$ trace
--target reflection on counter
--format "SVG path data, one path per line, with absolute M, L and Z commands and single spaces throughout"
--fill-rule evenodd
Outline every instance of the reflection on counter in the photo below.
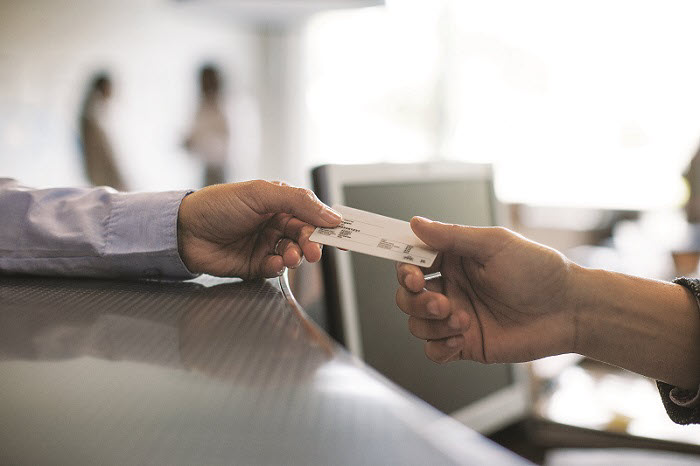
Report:
M 283 284 L 276 280 L 244 282 L 203 277 L 189 283 L 149 282 L 4 277 L 0 284 L 0 417 L 0 464 L 349 464 L 466 464 L 523 464 L 522 460 L 404 393 L 338 347 L 328 347 L 319 338 L 323 336 L 300 312 Z

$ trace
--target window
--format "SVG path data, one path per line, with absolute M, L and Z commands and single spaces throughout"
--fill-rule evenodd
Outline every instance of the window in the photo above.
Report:
M 700 12 L 700 5 L 690 1 L 662 2 L 615 1 L 574 2 L 504 0 L 488 2 L 449 0 L 389 0 L 386 6 L 318 15 L 309 24 L 306 40 L 307 72 L 307 151 L 310 164 L 331 163 L 403 162 L 448 159 L 495 163 L 498 195 L 506 201 L 558 205 L 645 209 L 678 207 L 686 196 L 681 174 L 700 141 L 700 39 L 700 29 L 693 23 Z

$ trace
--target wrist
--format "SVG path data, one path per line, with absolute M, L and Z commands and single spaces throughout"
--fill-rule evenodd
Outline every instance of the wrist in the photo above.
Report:
M 604 306 L 603 302 L 611 298 L 605 294 L 611 292 L 610 287 L 604 285 L 606 271 L 574 265 L 571 269 L 571 277 L 569 281 L 569 296 L 568 307 L 573 317 L 574 337 L 571 347 L 571 352 L 586 355 L 590 354 L 589 349 L 597 327 L 601 318 L 601 310 Z
M 596 276 L 599 270 L 590 269 L 571 262 L 567 270 L 566 290 L 564 308 L 572 323 L 573 334 L 566 351 L 571 353 L 586 354 L 586 343 L 589 339 L 590 323 L 592 312 L 598 305 L 596 301 L 600 298 L 596 283 L 600 278 Z
M 646 376 L 685 388 L 697 388 L 698 380 L 697 369 L 700 365 L 700 349 L 697 343 L 700 339 L 700 319 L 694 296 L 680 285 L 637 277 L 609 271 L 577 267 L 572 287 L 573 291 L 571 301 L 575 324 L 574 352 L 639 373 Z
M 189 223 L 187 219 L 188 215 L 191 193 L 187 193 L 182 199 L 178 210 L 177 223 L 177 243 L 179 256 L 184 265 L 192 272 L 192 264 L 188 254 L 189 249 L 187 246 L 191 239 L 191 235 L 188 227 Z

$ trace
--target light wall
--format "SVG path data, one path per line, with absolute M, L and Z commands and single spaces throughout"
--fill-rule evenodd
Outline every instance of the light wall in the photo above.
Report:
M 131 0 L 116 2 L 80 0 L 70 2 L 45 0 L 26 2 L 0 2 L 0 176 L 11 176 L 36 187 L 86 183 L 81 168 L 78 147 L 77 118 L 86 85 L 92 73 L 103 68 L 112 73 L 115 83 L 110 125 L 120 168 L 125 172 L 129 188 L 138 190 L 198 187 L 202 168 L 180 147 L 197 102 L 197 69 L 203 60 L 211 60 L 220 65 L 229 84 L 227 105 L 250 112 L 252 125 L 240 131 L 253 139 L 258 136 L 255 123 L 258 94 L 258 35 L 246 26 L 237 26 L 228 18 L 220 20 L 188 4 L 161 0 Z M 230 176 L 233 180 L 255 176 L 259 171 L 255 145 L 243 145 L 240 163 L 234 163 Z

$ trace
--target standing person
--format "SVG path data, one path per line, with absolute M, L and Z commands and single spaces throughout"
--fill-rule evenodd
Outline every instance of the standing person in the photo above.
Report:
M 116 164 L 113 150 L 104 128 L 104 120 L 105 110 L 112 95 L 112 81 L 106 73 L 98 73 L 92 80 L 85 97 L 80 116 L 80 128 L 81 146 L 85 171 L 87 177 L 94 186 L 109 186 L 121 191 L 126 188 L 123 178 L 118 169 Z
M 700 148 L 698 148 L 696 152 L 683 175 L 688 184 L 689 192 L 689 198 L 685 207 L 687 221 L 693 224 L 700 223 Z
M 187 149 L 201 159 L 205 163 L 204 185 L 220 184 L 225 182 L 225 175 L 229 149 L 230 138 L 228 121 L 222 109 L 222 101 L 221 78 L 218 69 L 212 65 L 204 65 L 200 71 L 200 82 L 201 100 L 192 127 L 184 144 Z

